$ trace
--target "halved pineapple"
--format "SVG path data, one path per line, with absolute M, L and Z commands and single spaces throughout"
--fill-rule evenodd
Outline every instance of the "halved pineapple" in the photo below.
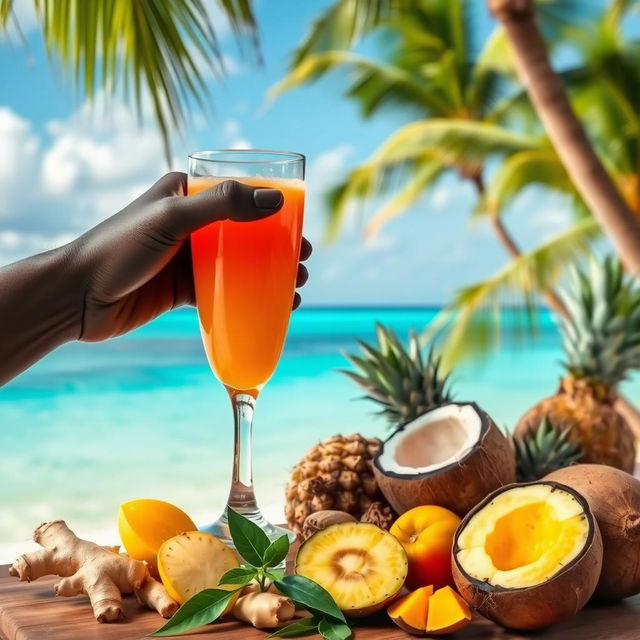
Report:
M 296 573 L 315 581 L 329 592 L 340 609 L 349 616 L 365 616 L 382 608 L 396 596 L 404 584 L 408 569 L 407 556 L 402 546 L 394 536 L 372 524 L 343 522 L 328 527 L 316 533 L 303 544 L 298 553 L 296 561 Z
M 239 562 L 234 552 L 215 536 L 204 532 L 194 531 L 180 534 L 163 543 L 158 552 L 158 569 L 163 584 L 172 598 L 182 604 L 194 595 L 207 588 L 234 589 L 237 585 L 219 586 L 219 580 L 228 570 L 239 567 Z M 234 601 L 232 601 L 227 610 L 232 608 Z

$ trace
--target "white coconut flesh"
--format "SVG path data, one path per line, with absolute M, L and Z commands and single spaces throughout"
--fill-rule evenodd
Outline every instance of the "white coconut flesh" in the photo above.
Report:
M 581 554 L 589 541 L 590 523 L 581 504 L 572 494 L 548 484 L 536 484 L 516 487 L 502 492 L 470 518 L 457 538 L 456 557 L 459 565 L 470 578 L 504 588 L 525 588 L 547 581 Z
M 428 412 L 408 424 L 385 443 L 383 451 L 378 460 L 379 466 L 387 472 L 403 475 L 416 475 L 429 473 L 458 462 L 467 456 L 479 441 L 482 427 L 481 418 L 472 405 L 447 405 Z

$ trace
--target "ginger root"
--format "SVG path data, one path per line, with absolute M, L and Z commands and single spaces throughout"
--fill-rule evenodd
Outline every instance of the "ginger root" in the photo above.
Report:
M 232 610 L 233 615 L 240 621 L 251 624 L 258 629 L 269 629 L 277 627 L 281 623 L 291 620 L 295 613 L 295 607 L 292 601 L 286 597 L 270 591 L 260 592 L 250 590 L 239 597 Z
M 69 529 L 64 521 L 54 521 L 43 524 L 35 530 L 33 539 L 44 548 L 35 552 L 22 555 L 14 562 L 9 571 L 10 575 L 29 582 L 45 575 L 57 575 L 63 579 L 53 586 L 58 596 L 73 596 L 84 592 L 89 597 L 97 622 L 111 622 L 124 617 L 121 594 L 135 594 L 139 602 L 157 611 L 164 617 L 171 617 L 180 606 L 168 595 L 163 585 L 150 576 L 147 564 L 118 553 L 118 547 L 105 547 L 80 539 Z

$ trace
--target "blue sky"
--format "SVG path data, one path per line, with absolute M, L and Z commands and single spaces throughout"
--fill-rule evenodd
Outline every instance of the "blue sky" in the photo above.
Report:
M 486 227 L 469 223 L 473 197 L 467 185 L 450 178 L 442 182 L 402 217 L 390 224 L 373 242 L 363 243 L 361 223 L 354 219 L 335 245 L 328 246 L 322 242 L 325 212 L 321 195 L 350 167 L 365 159 L 393 131 L 410 117 L 396 110 L 367 121 L 361 118 L 356 105 L 343 97 L 345 77 L 337 74 L 288 93 L 266 109 L 265 93 L 284 74 L 290 54 L 314 18 L 330 3 L 323 0 L 281 0 L 276 11 L 273 4 L 263 0 L 256 5 L 265 65 L 258 69 L 241 56 L 231 34 L 223 24 L 220 31 L 230 73 L 222 84 L 210 77 L 215 113 L 213 117 L 196 116 L 183 143 L 176 144 L 174 169 L 185 170 L 187 150 L 236 146 L 288 149 L 306 153 L 308 161 L 305 233 L 316 245 L 310 265 L 311 277 L 303 295 L 308 304 L 403 304 L 418 305 L 446 303 L 457 288 L 492 273 L 506 262 L 506 255 Z M 17 10 L 27 38 L 27 50 L 14 39 L 0 41 L 0 264 L 63 243 L 125 205 L 165 171 L 159 136 L 149 123 L 140 131 L 130 110 L 120 103 L 90 108 L 74 95 L 70 85 L 46 59 L 35 20 L 29 11 L 30 0 L 17 0 Z M 522 245 L 529 246 L 561 229 L 569 218 L 561 200 L 539 194 L 525 194 L 507 219 Z M 479 0 L 475 18 L 479 33 L 488 33 L 492 24 Z

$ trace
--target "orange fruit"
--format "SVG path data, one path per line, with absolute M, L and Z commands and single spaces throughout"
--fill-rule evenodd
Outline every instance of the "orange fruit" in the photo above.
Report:
M 432 584 L 435 589 L 454 584 L 452 576 L 451 557 L 454 534 L 461 521 L 459 517 L 448 509 L 434 505 L 422 505 L 407 511 L 396 520 L 390 529 L 390 533 L 395 536 L 404 548 L 408 558 L 409 568 L 406 583 L 408 588 L 413 589 Z

